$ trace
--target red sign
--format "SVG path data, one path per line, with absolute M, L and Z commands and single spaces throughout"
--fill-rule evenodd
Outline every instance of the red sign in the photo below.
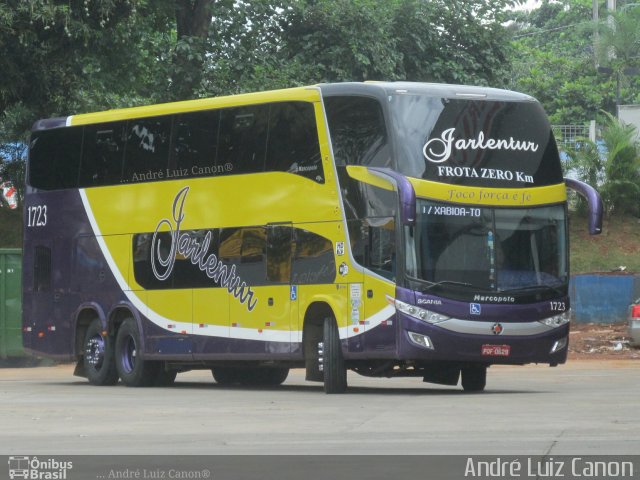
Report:
M 506 357 L 510 355 L 510 345 L 482 345 L 481 354 L 484 356 L 501 356 Z

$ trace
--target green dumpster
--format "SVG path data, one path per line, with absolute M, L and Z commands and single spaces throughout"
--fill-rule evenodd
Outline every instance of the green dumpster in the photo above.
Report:
M 22 296 L 21 292 L 22 272 L 22 249 L 0 249 L 0 359 L 6 359 L 10 357 L 19 357 L 24 355 L 22 340 Z

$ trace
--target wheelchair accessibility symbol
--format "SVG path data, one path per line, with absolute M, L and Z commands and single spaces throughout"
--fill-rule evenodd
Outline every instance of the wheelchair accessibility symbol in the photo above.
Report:
M 480 315 L 481 313 L 481 305 L 476 303 L 471 303 L 470 306 L 470 314 L 475 315 Z

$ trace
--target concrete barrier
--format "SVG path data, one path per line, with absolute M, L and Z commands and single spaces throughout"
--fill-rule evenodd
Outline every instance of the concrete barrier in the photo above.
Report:
M 574 319 L 578 323 L 616 323 L 626 321 L 629 305 L 640 296 L 640 275 L 585 274 L 573 276 L 570 281 L 569 292 Z

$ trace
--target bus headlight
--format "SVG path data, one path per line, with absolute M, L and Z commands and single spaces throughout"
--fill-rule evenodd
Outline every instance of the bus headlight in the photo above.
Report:
M 419 320 L 429 323 L 433 324 L 441 322 L 450 319 L 450 317 L 443 315 L 412 305 L 406 303 L 396 299 L 394 303 L 397 310 Z
M 550 327 L 555 328 L 564 325 L 570 321 L 570 309 L 560 314 L 539 321 Z

